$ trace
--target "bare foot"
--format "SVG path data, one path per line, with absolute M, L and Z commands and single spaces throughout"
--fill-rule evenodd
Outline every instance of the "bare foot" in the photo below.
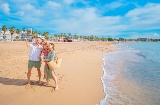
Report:
M 58 84 L 55 88 L 55 90 L 58 90 Z
M 31 85 L 30 84 L 26 84 L 25 88 L 27 89 L 31 88 Z
M 42 84 L 41 81 L 37 81 L 36 84 L 41 85 Z
M 46 86 L 50 84 L 48 82 L 44 82 L 44 83 L 42 84 Z
M 38 85 L 41 85 L 43 83 L 40 81 L 38 81 Z

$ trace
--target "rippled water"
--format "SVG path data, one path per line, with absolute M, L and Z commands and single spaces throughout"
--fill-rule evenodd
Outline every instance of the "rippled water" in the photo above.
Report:
M 100 105 L 134 105 L 134 103 L 138 103 L 140 105 L 160 105 L 160 43 L 142 42 L 137 42 L 133 43 L 125 43 L 117 45 L 118 50 L 114 52 L 108 53 L 106 53 L 103 60 L 104 60 L 104 64 L 102 65 L 104 73 L 104 75 L 101 79 L 103 84 L 104 89 L 104 93 L 106 94 L 105 98 L 100 102 Z M 139 95 L 132 95 L 128 94 L 128 96 L 124 93 L 119 90 L 113 83 L 118 75 L 122 75 L 130 81 L 130 84 L 133 83 L 140 87 L 140 91 Z M 120 82 L 122 81 L 117 81 Z

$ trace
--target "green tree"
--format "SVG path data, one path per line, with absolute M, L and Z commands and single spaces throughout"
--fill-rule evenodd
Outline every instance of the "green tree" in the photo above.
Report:
M 119 41 L 124 41 L 124 38 L 119 38 Z
M 96 37 L 95 40 L 96 41 L 100 41 L 100 38 Z
M 26 31 L 26 28 L 21 29 L 24 31 Z
M 92 36 L 89 36 L 89 40 L 92 41 L 94 41 L 94 35 L 90 35 Z
M 19 36 L 16 36 L 16 40 L 20 39 L 19 38 Z
M 17 29 L 16 32 L 18 35 L 19 35 L 21 31 L 19 30 L 21 29 Z
M 6 25 L 2 26 L 2 28 L 3 32 L 4 30 L 4 36 L 7 30 L 8 29 Z
M 11 40 L 12 42 L 14 31 L 15 33 L 15 27 L 12 26 L 9 31 L 10 31 L 11 35 Z
M 74 35 L 73 36 L 74 39 L 78 39 L 80 37 L 76 34 Z
M 49 37 L 49 32 L 44 32 L 42 36 L 45 36 L 45 40 L 46 38 L 48 41 Z
M 87 36 L 83 36 L 83 39 L 87 39 Z
M 31 33 L 31 30 L 29 30 L 31 29 L 27 30 L 27 35 L 28 37 Z
M 8 29 L 6 25 L 2 26 L 2 28 L 3 32 L 4 30 L 3 38 L 6 42 L 6 35 L 5 34 L 7 30 Z
M 99 39 L 102 41 L 105 41 L 105 38 L 103 37 Z
M 81 39 L 84 37 L 81 35 L 78 37 Z
M 33 38 L 37 38 L 38 36 L 38 32 L 36 31 L 32 31 L 32 36 Z
M 3 35 L 3 39 L 6 39 L 6 37 L 7 36 Z
M 62 38 L 63 37 L 63 33 L 61 33 L 60 37 Z
M 65 39 L 66 35 L 67 36 L 65 32 L 63 35 Z
M 70 40 L 71 39 L 70 36 L 66 35 L 65 38 L 66 40 Z
M 108 38 L 108 41 L 113 41 L 113 38 Z
M 59 35 L 55 34 L 54 33 L 54 37 L 57 37 Z

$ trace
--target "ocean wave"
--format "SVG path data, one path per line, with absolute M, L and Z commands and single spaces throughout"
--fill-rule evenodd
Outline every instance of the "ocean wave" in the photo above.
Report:
M 116 58 L 115 54 L 120 52 L 111 52 L 113 53 L 106 54 L 103 60 L 103 64 L 102 67 L 104 74 L 102 78 L 101 79 L 103 85 L 105 96 L 105 98 L 104 99 L 100 101 L 99 105 L 131 105 L 131 102 L 129 98 L 128 98 L 119 91 L 117 87 L 113 84 L 113 82 L 118 74 L 118 72 L 116 72 L 116 66 L 118 66 L 118 61 L 117 63 L 118 59 L 116 62 L 114 58 Z

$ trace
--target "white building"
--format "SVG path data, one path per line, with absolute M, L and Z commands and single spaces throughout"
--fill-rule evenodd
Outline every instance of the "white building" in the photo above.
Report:
M 3 35 L 1 30 L 0 33 L 0 40 L 3 40 Z
M 28 28 L 29 31 L 30 29 L 31 33 L 30 35 L 27 35 L 27 31 L 25 30 L 23 30 L 19 33 L 21 34 L 17 34 L 16 32 L 12 35 L 12 39 L 13 41 L 16 40 L 17 35 L 19 37 L 19 40 L 24 41 L 27 39 L 30 41 L 34 40 L 33 39 L 32 32 L 32 28 Z M 0 30 L 0 41 L 3 40 L 4 40 L 4 36 L 5 36 L 6 36 L 5 40 L 8 41 L 12 40 L 11 39 L 11 35 L 9 30 L 8 29 L 5 33 L 5 35 L 4 35 L 4 31 L 2 30 Z M 41 36 L 39 33 L 38 36 L 39 37 L 42 39 L 45 39 L 45 36 Z
M 38 36 L 39 38 L 44 39 L 45 39 L 45 36 L 39 35 Z
M 3 36 L 4 37 L 5 35 L 6 38 L 5 39 L 6 41 L 10 41 L 11 39 L 11 35 L 9 31 L 8 29 L 5 33 L 4 35 L 4 31 L 0 31 L 0 40 L 4 40 Z
M 28 32 L 30 29 L 31 34 L 32 32 L 32 28 L 28 28 Z

